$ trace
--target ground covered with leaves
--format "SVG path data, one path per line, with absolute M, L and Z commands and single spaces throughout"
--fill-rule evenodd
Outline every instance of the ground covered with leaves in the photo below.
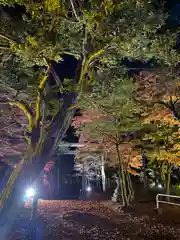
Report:
M 102 202 L 96 201 L 66 201 L 40 201 L 38 209 L 38 217 L 36 225 L 37 227 L 37 240 L 45 239 L 44 240 L 50 239 L 55 240 L 87 240 L 112 239 L 110 240 L 129 239 L 180 239 L 180 229 L 179 212 L 175 209 L 171 208 L 171 215 L 168 211 L 159 216 L 157 216 L 151 205 L 143 204 L 135 205 L 135 207 L 125 212 L 119 209 L 109 201 Z M 12 233 L 8 240 L 16 240 L 31 239 L 29 232 L 29 223 L 28 218 L 31 210 L 27 208 L 21 214 L 18 220 L 13 226 Z M 151 210 L 151 215 L 147 212 Z

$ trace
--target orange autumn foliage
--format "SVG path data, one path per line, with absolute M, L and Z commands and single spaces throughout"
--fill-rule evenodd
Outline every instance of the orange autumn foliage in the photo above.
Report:
M 152 121 L 157 121 L 157 120 L 161 121 L 166 124 L 175 125 L 177 124 L 178 126 L 180 123 L 180 121 L 174 118 L 173 114 L 171 110 L 166 108 L 167 109 L 158 108 L 154 110 L 148 117 L 149 118 L 146 118 L 145 122 L 150 123 Z
M 135 148 L 133 144 L 129 142 L 127 143 L 123 143 L 119 145 L 119 150 L 121 158 L 121 160 L 124 166 L 127 170 L 129 172 L 134 175 L 137 175 L 137 172 L 134 170 L 132 169 L 138 169 L 142 166 L 141 159 L 140 149 Z M 117 164 L 118 161 L 116 151 L 115 153 L 115 148 L 114 151 L 110 152 L 109 153 L 109 158 L 111 159 L 111 163 L 112 165 Z
M 94 154 L 94 152 L 98 152 L 98 150 L 101 155 L 103 153 L 101 152 L 106 152 L 110 160 L 109 164 L 115 165 L 118 164 L 118 160 L 116 150 L 116 146 L 114 141 L 115 140 L 110 137 L 106 136 L 103 136 L 103 140 L 93 140 L 89 134 L 83 129 L 80 133 L 79 139 L 79 143 L 84 145 L 85 146 L 79 148 L 77 153 L 79 156 L 83 155 L 87 153 Z M 136 171 L 131 169 L 131 168 L 138 169 L 141 167 L 141 159 L 140 150 L 135 148 L 134 147 L 132 143 L 123 141 L 120 145 L 119 143 L 119 149 L 123 164 L 131 174 L 136 175 L 137 173 Z M 88 109 L 88 110 L 82 112 L 82 116 L 79 116 L 74 118 L 73 126 L 78 129 L 84 124 L 86 124 L 91 123 L 91 122 L 104 117 L 104 115 L 92 109 Z

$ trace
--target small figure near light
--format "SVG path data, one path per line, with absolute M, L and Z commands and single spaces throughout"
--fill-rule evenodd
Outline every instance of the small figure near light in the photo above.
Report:
M 92 190 L 92 189 L 89 185 L 86 189 L 87 192 L 91 192 Z

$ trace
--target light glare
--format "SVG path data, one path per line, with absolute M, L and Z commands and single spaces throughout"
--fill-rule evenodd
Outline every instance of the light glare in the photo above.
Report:
M 36 194 L 35 193 L 34 189 L 30 188 L 26 191 L 26 196 L 28 197 L 32 197 Z
M 162 184 L 158 184 L 158 188 L 162 188 L 163 187 Z
M 91 192 L 91 190 L 92 190 L 90 186 L 89 186 L 85 189 L 89 192 Z

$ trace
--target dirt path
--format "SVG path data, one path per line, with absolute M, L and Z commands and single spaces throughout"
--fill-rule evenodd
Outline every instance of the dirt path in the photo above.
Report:
M 154 219 L 149 220 L 146 216 L 139 216 L 135 217 L 128 213 L 121 212 L 119 213 L 112 210 L 112 209 L 97 201 L 40 201 L 38 211 L 39 219 L 37 222 L 39 237 L 36 239 L 40 240 L 42 239 L 46 240 L 50 239 L 55 240 L 104 240 L 108 239 L 112 240 L 129 239 L 135 240 L 136 239 L 180 239 L 180 225 L 172 226 L 164 225 Z M 27 218 L 25 213 L 16 223 L 12 231 L 12 236 L 8 239 L 19 240 L 28 239 L 28 223 Z

